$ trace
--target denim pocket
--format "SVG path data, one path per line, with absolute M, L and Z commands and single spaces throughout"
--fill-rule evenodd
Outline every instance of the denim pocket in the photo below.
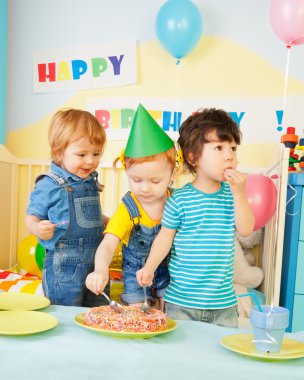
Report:
M 80 258 L 74 257 L 70 257 L 70 255 L 66 253 L 61 253 L 55 252 L 53 268 L 54 268 L 54 274 L 58 283 L 71 282 L 71 284 L 79 284 L 84 283 L 84 279 L 87 271 L 86 269 L 86 265 Z
M 142 266 L 139 261 L 133 258 L 131 260 L 127 258 L 126 258 L 124 259 L 123 260 L 123 273 L 135 274 L 138 270 L 142 268 Z
M 83 228 L 93 228 L 102 226 L 102 216 L 100 204 L 100 200 L 99 196 L 93 196 L 91 197 L 75 198 L 74 201 L 75 206 L 76 218 L 78 225 Z
M 151 239 L 146 238 L 142 237 L 141 237 L 137 240 L 136 245 L 137 247 L 140 252 L 144 253 L 149 252 L 151 247 L 152 243 Z
M 155 236 L 146 234 L 145 235 L 142 231 L 141 233 L 135 234 L 132 237 L 130 242 L 129 240 L 129 247 L 134 251 L 136 256 L 138 259 L 147 258 L 147 257 L 149 253 Z

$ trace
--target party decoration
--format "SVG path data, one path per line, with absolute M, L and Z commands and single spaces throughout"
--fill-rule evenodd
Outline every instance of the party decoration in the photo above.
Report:
M 128 139 L 127 144 L 125 151 L 125 156 L 134 158 L 139 157 L 145 157 L 150 156 L 164 152 L 168 150 L 174 146 L 174 142 L 163 130 L 157 123 L 143 106 L 139 104 L 133 120 L 130 134 Z
M 304 171 L 304 138 L 300 138 L 300 139 L 297 146 L 296 145 L 296 150 L 302 151 L 301 156 L 300 158 L 299 156 L 299 168 L 303 173 Z
M 45 255 L 45 251 L 44 247 L 43 247 L 38 243 L 35 250 L 35 260 L 40 270 L 41 271 L 42 271 L 44 263 Z
M 269 177 L 259 174 L 251 174 L 247 176 L 246 185 L 246 192 L 250 206 L 254 214 L 255 218 L 255 223 L 254 230 L 260 229 L 266 225 L 272 217 L 274 213 L 276 208 L 277 192 L 275 185 Z
M 281 136 L 281 142 L 286 146 L 284 147 L 289 148 L 289 160 L 288 171 L 296 171 L 297 167 L 294 165 L 300 163 L 299 159 L 299 155 L 295 153 L 295 148 L 296 150 L 298 149 L 297 145 L 299 141 L 299 136 L 295 134 L 296 130 L 294 127 L 288 127 L 286 133 Z
M 17 253 L 18 265 L 19 269 L 26 272 L 36 276 L 41 277 L 41 271 L 36 261 L 36 252 L 38 241 L 37 237 L 33 235 L 29 235 L 22 240 L 19 246 Z
M 271 0 L 270 5 L 269 16 L 271 25 L 273 30 L 277 37 L 287 44 L 287 47 L 290 47 L 294 45 L 299 45 L 304 43 L 304 0 Z
M 178 59 L 182 58 L 188 54 L 195 46 L 198 42 L 202 32 L 202 18 L 199 10 L 193 2 L 189 0 L 168 0 L 159 10 L 156 19 L 156 31 L 158 39 L 166 50 L 174 57 Z

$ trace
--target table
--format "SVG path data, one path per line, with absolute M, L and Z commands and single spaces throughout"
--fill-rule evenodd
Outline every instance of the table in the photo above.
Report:
M 238 333 L 248 333 L 250 330 L 230 329 L 198 322 L 184 321 L 179 321 L 175 331 L 149 339 L 124 339 L 101 335 L 76 325 L 73 320 L 74 316 L 88 309 L 83 308 L 59 306 L 52 305 L 42 310 L 58 317 L 59 325 L 51 330 L 36 334 L 24 336 L 0 336 L 0 374 L 1 380 L 91 380 L 99 379 L 108 380 L 156 380 L 191 380 L 196 379 L 213 380 L 226 379 L 224 380 L 289 379 L 295 380 L 304 378 L 304 358 L 294 360 L 271 362 L 262 361 L 234 353 L 221 346 L 219 342 L 222 336 Z M 290 338 L 304 342 L 304 331 L 292 334 L 285 334 Z

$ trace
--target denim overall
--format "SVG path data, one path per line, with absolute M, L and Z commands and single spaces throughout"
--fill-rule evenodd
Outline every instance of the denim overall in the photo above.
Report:
M 140 218 L 141 216 L 138 208 L 129 191 L 122 199 L 128 211 L 133 224 L 128 244 L 128 246 L 123 245 L 122 251 L 123 255 L 123 267 L 122 267 L 124 286 L 124 292 L 121 296 L 121 299 L 128 304 L 136 303 L 144 301 L 143 288 L 137 283 L 136 276 L 136 272 L 143 267 L 149 254 L 153 242 L 161 227 L 161 224 L 150 228 L 140 224 Z M 166 257 L 156 270 L 153 282 L 152 287 L 147 287 L 147 295 L 150 300 L 154 301 L 154 296 L 163 297 L 165 290 L 169 283 L 168 260 Z
M 85 285 L 85 281 L 88 274 L 94 270 L 94 263 L 95 253 L 102 239 L 103 227 L 99 193 L 100 189 L 100 185 L 96 177 L 95 185 L 81 181 L 76 182 L 72 180 L 67 180 L 56 174 L 51 172 L 46 175 L 53 179 L 57 184 L 65 189 L 67 194 L 70 219 L 68 228 L 63 236 L 60 237 L 55 246 L 55 250 L 46 250 L 46 256 L 44 264 L 42 285 L 46 297 L 50 299 L 51 303 L 55 304 L 71 306 L 80 306 L 93 307 L 108 303 L 102 295 L 97 296 L 87 289 Z M 109 295 L 109 283 L 104 291 Z

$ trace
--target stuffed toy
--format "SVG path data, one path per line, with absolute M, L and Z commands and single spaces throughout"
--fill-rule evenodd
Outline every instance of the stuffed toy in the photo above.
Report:
M 235 239 L 235 252 L 234 275 L 234 281 L 233 279 L 236 294 L 248 293 L 248 288 L 257 288 L 262 282 L 264 277 L 264 273 L 262 269 L 255 265 L 256 259 L 252 251 L 253 248 L 261 243 L 263 239 L 263 229 L 255 231 L 247 237 L 242 236 L 236 232 Z M 244 297 L 242 298 L 238 298 L 238 311 L 240 317 L 249 317 L 251 305 L 251 301 L 250 297 Z

